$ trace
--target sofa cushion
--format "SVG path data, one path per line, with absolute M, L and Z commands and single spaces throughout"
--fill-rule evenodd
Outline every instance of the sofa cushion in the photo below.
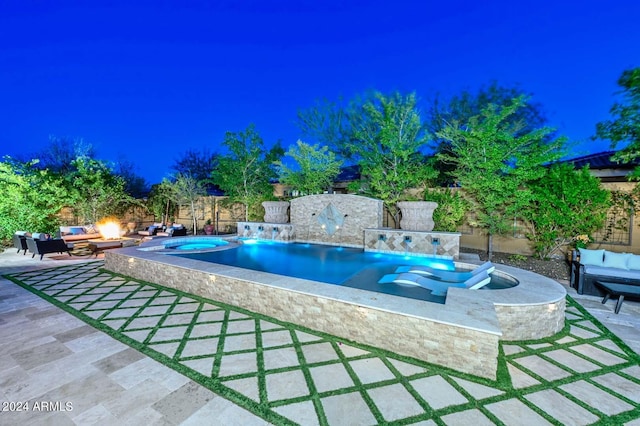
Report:
M 607 251 L 605 251 L 604 256 L 604 260 L 602 265 L 603 267 L 612 268 L 628 269 L 628 258 L 632 255 L 627 253 L 618 253 Z
M 83 227 L 77 226 L 79 227 L 69 227 L 68 234 L 75 235 L 87 234 L 86 233 L 84 227 Z
M 604 258 L 604 249 L 596 250 L 592 250 L 581 248 L 579 248 L 580 256 L 580 263 L 584 265 L 603 266 Z
M 640 270 L 640 255 L 638 255 L 630 254 L 629 258 L 627 260 L 627 268 L 631 270 Z
M 584 265 L 584 272 L 587 274 L 600 276 L 605 277 L 619 278 L 634 279 L 640 280 L 640 270 L 633 270 L 617 268 L 611 268 L 601 267 L 590 265 Z

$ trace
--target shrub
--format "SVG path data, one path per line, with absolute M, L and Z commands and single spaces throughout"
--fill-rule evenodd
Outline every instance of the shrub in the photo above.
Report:
M 437 202 L 438 206 L 433 214 L 434 225 L 434 229 L 438 231 L 449 232 L 455 232 L 464 221 L 470 206 L 469 202 L 461 196 L 460 192 L 447 189 L 433 189 L 425 191 L 424 201 L 430 201 Z

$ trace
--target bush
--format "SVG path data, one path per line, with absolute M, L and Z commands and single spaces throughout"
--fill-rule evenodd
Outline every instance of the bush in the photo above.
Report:
M 447 189 L 432 189 L 425 191 L 425 201 L 437 202 L 438 206 L 433 214 L 434 226 L 434 230 L 445 232 L 455 232 L 464 221 L 470 206 L 469 202 L 461 196 L 460 192 Z
M 533 195 L 532 202 L 522 213 L 529 223 L 530 231 L 526 236 L 531 240 L 535 254 L 541 259 L 549 257 L 561 247 L 574 241 L 577 236 L 588 235 L 603 227 L 606 217 L 607 211 L 611 205 L 609 192 L 601 188 L 599 179 L 591 175 L 587 167 L 577 170 L 567 164 L 556 164 L 548 169 L 543 177 L 527 184 Z

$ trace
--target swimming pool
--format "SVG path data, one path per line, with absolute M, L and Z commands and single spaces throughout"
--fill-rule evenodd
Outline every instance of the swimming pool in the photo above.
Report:
M 305 279 L 415 299 L 440 303 L 444 303 L 446 297 L 433 295 L 430 291 L 419 286 L 404 286 L 392 283 L 379 283 L 380 279 L 386 275 L 395 273 L 397 268 L 404 265 L 427 265 L 437 269 L 456 270 L 453 260 L 440 258 L 414 257 L 397 254 L 385 254 L 365 251 L 361 249 L 302 243 L 283 243 L 255 240 L 244 240 L 234 249 L 192 253 L 171 253 L 181 257 L 287 276 Z M 487 289 L 495 289 L 511 287 L 518 284 L 504 277 L 495 276 Z
M 531 340 L 549 336 L 563 329 L 566 292 L 562 286 L 551 279 L 522 270 L 497 264 L 493 277 L 500 275 L 517 278 L 518 286 L 498 291 L 470 291 L 458 288 L 450 289 L 443 304 L 363 290 L 342 285 L 328 285 L 315 278 L 308 280 L 167 254 L 181 252 L 164 248 L 162 241 L 152 240 L 139 246 L 112 250 L 105 252 L 105 270 L 156 283 L 185 292 L 208 298 L 355 341 L 387 349 L 404 355 L 495 380 L 498 366 L 499 340 Z M 234 251 L 235 242 L 229 239 L 229 244 L 212 250 Z M 471 270 L 475 265 L 458 261 L 455 266 Z

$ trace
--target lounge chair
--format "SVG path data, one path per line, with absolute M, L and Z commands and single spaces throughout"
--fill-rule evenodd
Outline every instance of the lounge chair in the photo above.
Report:
M 26 231 L 16 231 L 13 236 L 13 240 L 14 248 L 16 248 L 18 253 L 22 250 L 24 251 L 23 255 L 25 255 L 28 249 L 26 241 Z
M 138 231 L 138 235 L 148 236 L 152 236 L 157 234 L 158 232 L 162 232 L 164 224 L 162 223 L 153 223 L 152 225 L 145 228 L 145 230 Z
M 464 288 L 472 290 L 480 289 L 490 283 L 491 278 L 484 270 L 474 275 L 463 282 L 449 282 L 430 278 L 412 273 L 402 273 L 397 275 L 393 282 L 402 285 L 417 285 L 430 290 L 433 295 L 440 296 L 445 296 L 449 287 L 453 287 Z
M 70 249 L 63 239 L 52 239 L 42 240 L 39 233 L 35 233 L 30 237 L 26 238 L 27 247 L 32 254 L 32 258 L 39 254 L 42 261 L 44 254 L 55 253 L 60 253 L 67 252 L 71 256 Z
M 475 275 L 484 271 L 488 274 L 490 274 L 495 270 L 495 266 L 489 261 L 482 264 L 476 268 L 470 271 L 450 271 L 438 269 L 425 265 L 416 265 L 402 266 L 396 269 L 396 273 L 410 273 L 417 274 L 438 279 L 442 281 L 453 282 L 463 282 L 471 278 Z
M 181 224 L 175 224 L 175 223 L 170 227 L 165 230 L 167 231 L 157 232 L 156 235 L 159 236 L 167 236 L 171 237 L 178 236 L 186 236 L 187 234 L 187 229 Z

